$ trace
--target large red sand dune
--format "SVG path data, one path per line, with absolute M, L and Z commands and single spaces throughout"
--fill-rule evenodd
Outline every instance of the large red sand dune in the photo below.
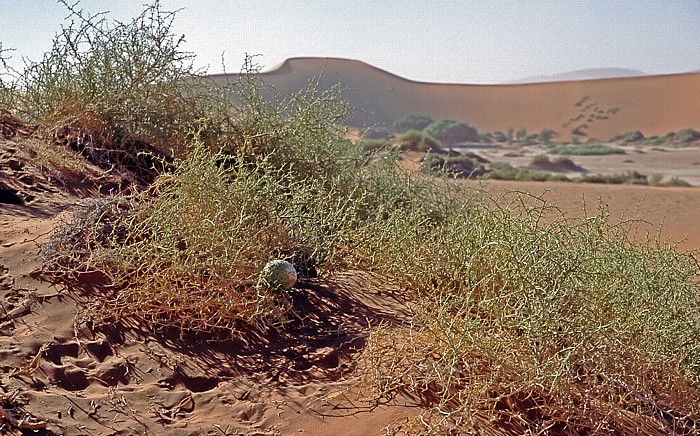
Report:
M 561 139 L 568 139 L 572 128 L 587 121 L 589 113 L 594 109 L 604 110 L 618 108 L 618 112 L 607 119 L 596 119 L 589 123 L 589 135 L 604 140 L 617 133 L 640 129 L 646 136 L 659 135 L 689 127 L 700 128 L 700 73 L 543 83 L 492 85 L 445 84 L 410 81 L 359 61 L 331 58 L 294 58 L 261 75 L 265 82 L 283 91 L 293 92 L 303 87 L 314 78 L 320 76 L 319 83 L 321 90 L 340 83 L 348 89 L 345 97 L 358 112 L 354 124 L 390 123 L 408 113 L 424 113 L 436 118 L 452 118 L 468 122 L 482 131 L 490 131 L 525 128 L 532 133 L 548 128 L 558 131 Z M 236 75 L 212 76 L 218 81 L 235 80 Z M 583 117 L 563 128 L 570 118 L 576 118 L 590 104 Z M 578 107 L 574 104 L 586 96 L 588 101 Z

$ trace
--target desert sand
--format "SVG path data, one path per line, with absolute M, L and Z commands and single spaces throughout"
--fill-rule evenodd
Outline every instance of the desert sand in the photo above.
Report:
M 349 122 L 359 125 L 390 123 L 408 113 L 427 114 L 435 119 L 450 118 L 470 123 L 481 132 L 525 128 L 532 134 L 546 128 L 558 131 L 561 140 L 570 139 L 570 130 L 580 123 L 589 123 L 589 136 L 606 140 L 615 134 L 639 129 L 647 136 L 660 135 L 690 127 L 700 128 L 700 73 L 572 81 L 565 82 L 498 85 L 476 85 L 415 82 L 374 67 L 360 61 L 334 58 L 293 58 L 260 75 L 262 80 L 282 91 L 293 92 L 306 86 L 316 77 L 321 90 L 339 84 L 348 90 L 343 95 L 357 111 L 356 117 Z M 607 115 L 607 119 L 587 120 L 593 111 L 615 109 L 617 113 Z M 235 81 L 237 74 L 213 76 L 218 82 Z M 586 97 L 579 107 L 574 105 Z

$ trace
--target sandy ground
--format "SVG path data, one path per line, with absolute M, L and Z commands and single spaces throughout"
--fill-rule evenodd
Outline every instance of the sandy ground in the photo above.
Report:
M 0 304 L 0 389 L 1 403 L 0 434 L 20 434 L 19 427 L 37 427 L 45 434 L 168 434 L 353 435 L 382 434 L 384 428 L 418 414 L 422 410 L 409 399 L 399 398 L 389 405 L 363 400 L 362 376 L 354 371 L 356 354 L 362 349 L 369 323 L 396 324 L 407 318 L 407 303 L 391 295 L 389 285 L 375 282 L 371 277 L 350 273 L 299 283 L 293 293 L 295 311 L 304 316 L 293 320 L 285 332 L 245 341 L 182 341 L 142 326 L 127 325 L 116 328 L 94 328 L 81 318 L 81 307 L 92 298 L 100 298 L 91 290 L 55 286 L 37 274 L 39 264 L 35 258 L 38 246 L 60 218 L 36 214 L 19 207 L 0 212 Z
M 355 370 L 368 333 L 368 325 L 397 325 L 410 319 L 411 307 L 390 284 L 361 273 L 348 272 L 299 282 L 292 293 L 295 314 L 285 331 L 238 340 L 214 341 L 175 338 L 149 325 L 124 324 L 98 327 L 83 318 L 82 306 L 99 295 L 99 282 L 89 275 L 70 287 L 55 283 L 40 272 L 39 247 L 57 223 L 66 218 L 65 211 L 81 199 L 81 190 L 67 192 L 18 157 L 23 146 L 22 139 L 0 140 L 0 183 L 28 204 L 0 204 L 0 434 L 29 434 L 35 428 L 38 434 L 97 435 L 127 434 L 294 435 L 379 435 L 424 411 L 413 399 L 397 396 L 390 404 L 379 404 L 365 398 L 362 373 Z M 598 198 L 609 204 L 613 218 L 637 209 L 655 230 L 664 221 L 663 237 L 675 240 L 686 237 L 682 249 L 700 248 L 700 233 L 694 212 L 700 209 L 700 189 L 662 188 L 541 183 L 526 184 L 496 181 L 474 186 L 492 191 L 521 190 L 543 195 L 573 216 L 583 216 L 583 199 L 592 211 Z
M 533 196 L 532 203 L 541 204 L 541 200 L 560 209 L 565 216 L 571 218 L 583 218 L 597 214 L 600 203 L 605 205 L 609 213 L 610 222 L 615 223 L 624 220 L 636 220 L 638 230 L 631 236 L 642 242 L 658 238 L 662 243 L 675 246 L 682 251 L 700 250 L 700 223 L 696 214 L 700 209 L 700 187 L 673 187 L 555 182 L 533 182 L 488 180 L 484 181 L 468 180 L 464 184 L 477 191 L 484 191 L 494 198 L 501 197 L 500 205 L 508 205 L 517 192 Z M 621 172 L 619 166 L 631 157 L 635 160 L 634 168 L 645 174 L 664 174 L 664 181 L 675 175 L 692 183 L 700 183 L 700 169 L 696 164 L 700 159 L 700 148 L 682 148 L 663 150 L 653 150 L 633 155 L 631 151 L 624 155 L 571 157 L 575 162 L 595 173 L 612 174 Z M 515 166 L 526 166 L 534 156 L 543 152 L 544 148 L 518 148 L 520 156 L 513 157 L 513 149 L 470 150 L 494 162 L 508 162 Z M 402 159 L 403 168 L 418 172 L 422 157 L 421 153 L 409 152 Z M 666 161 L 669 154 L 675 158 Z
M 544 199 L 550 204 L 557 206 L 570 218 L 582 218 L 596 214 L 599 202 L 607 205 L 611 222 L 618 222 L 622 220 L 638 220 L 639 229 L 632 237 L 641 242 L 658 236 L 663 243 L 670 245 L 677 245 L 677 249 L 683 251 L 700 250 L 700 230 L 697 213 L 700 209 L 700 188 L 686 188 L 616 185 L 580 184 L 556 182 L 525 182 L 489 181 L 482 184 L 469 183 L 497 195 L 504 192 L 515 191 L 526 192 Z
M 693 184 L 692 188 L 644 186 L 588 184 L 553 182 L 522 182 L 490 181 L 484 184 L 487 191 L 498 194 L 503 191 L 525 191 L 544 198 L 564 211 L 569 217 L 581 218 L 596 212 L 598 202 L 608 205 L 611 220 L 632 219 L 641 220 L 637 237 L 642 239 L 658 235 L 663 242 L 677 243 L 680 250 L 700 250 L 700 231 L 697 214 L 700 208 L 700 147 L 675 148 L 671 147 L 628 146 L 623 148 L 627 153 L 601 156 L 567 156 L 576 164 L 592 174 L 610 175 L 635 171 L 647 176 L 660 175 L 662 183 L 676 177 Z M 540 146 L 528 147 L 477 150 L 478 154 L 494 162 L 507 162 L 516 167 L 527 167 L 533 156 L 544 153 L 546 149 Z M 571 178 L 581 174 L 567 173 Z M 549 158 L 556 159 L 557 155 Z

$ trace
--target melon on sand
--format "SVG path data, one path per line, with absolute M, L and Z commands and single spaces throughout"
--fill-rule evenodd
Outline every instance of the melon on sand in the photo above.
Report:
M 261 272 L 259 282 L 273 290 L 287 290 L 293 287 L 297 280 L 297 273 L 294 267 L 290 262 L 279 259 L 270 261 L 266 264 Z

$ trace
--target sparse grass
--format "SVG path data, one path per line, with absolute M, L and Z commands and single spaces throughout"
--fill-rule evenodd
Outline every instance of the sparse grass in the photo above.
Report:
M 697 416 L 700 345 L 700 322 L 692 312 L 699 306 L 695 277 L 699 268 L 694 258 L 655 243 L 635 244 L 627 238 L 635 223 L 608 224 L 604 209 L 597 216 L 578 222 L 565 220 L 538 198 L 522 197 L 504 208 L 462 210 L 448 220 L 450 225 L 419 230 L 406 223 L 400 245 L 384 242 L 375 259 L 377 268 L 423 296 L 412 324 L 398 328 L 378 327 L 373 333 L 365 350 L 371 392 L 378 397 L 390 397 L 397 391 L 405 391 L 432 405 L 437 412 L 421 419 L 429 434 L 471 434 L 486 422 L 499 423 L 517 434 L 550 431 L 561 435 L 594 432 L 662 434 L 697 424 L 686 416 Z M 663 426 L 653 420 L 665 409 L 674 411 Z
M 692 185 L 686 181 L 682 179 L 675 176 L 668 181 L 664 183 L 663 182 L 663 186 L 682 187 L 691 187 Z
M 576 145 L 570 145 L 550 148 L 547 152 L 551 154 L 570 155 L 598 155 L 621 154 L 625 154 L 625 150 L 618 147 L 613 147 L 603 144 L 578 144 Z
M 575 179 L 576 182 L 607 184 L 624 184 L 647 185 L 649 184 L 647 176 L 643 175 L 636 171 L 632 170 L 625 173 L 610 174 L 606 175 L 598 174 L 586 174 Z
M 46 115 L 80 107 L 101 133 L 101 144 L 118 148 L 135 138 L 159 151 L 166 144 L 183 144 L 145 190 L 89 200 L 75 211 L 73 220 L 56 229 L 42 251 L 45 268 L 69 280 L 71 275 L 97 271 L 107 282 L 90 309 L 96 321 L 135 319 L 160 327 L 229 336 L 251 329 L 283 328 L 291 297 L 258 284 L 258 273 L 271 258 L 290 259 L 302 273 L 316 267 L 322 273 L 347 268 L 371 271 L 399 284 L 415 309 L 411 322 L 399 327 L 372 325 L 364 354 L 367 394 L 379 402 L 402 390 L 421 399 L 427 408 L 411 433 L 468 434 L 487 424 L 518 434 L 553 433 L 629 433 L 664 434 L 696 431 L 700 412 L 700 295 L 697 279 L 700 269 L 694 257 L 653 240 L 641 244 L 630 240 L 635 222 L 609 223 L 605 209 L 580 221 L 568 220 L 541 200 L 524 194 L 504 207 L 499 200 L 475 196 L 456 180 L 404 173 L 396 168 L 398 152 L 386 148 L 368 150 L 343 138 L 337 126 L 348 111 L 335 90 L 320 94 L 312 86 L 295 95 L 277 94 L 271 101 L 262 98 L 262 85 L 251 76 L 236 87 L 238 106 L 221 108 L 221 99 L 199 100 L 205 113 L 228 114 L 224 122 L 216 117 L 191 123 L 198 110 L 180 106 L 179 94 L 155 98 L 149 91 L 133 102 L 106 94 L 79 95 L 90 87 L 54 86 L 39 79 L 29 94 L 51 106 Z M 157 109 L 169 105 L 168 98 L 175 99 L 170 111 L 153 115 L 164 118 L 160 134 L 150 120 L 134 131 L 127 121 L 149 102 Z M 59 44 L 43 63 L 30 68 L 30 74 L 62 62 L 68 48 Z M 173 83 L 181 64 L 166 62 L 163 71 L 147 83 Z M 146 37 L 152 29 L 169 29 L 169 21 L 146 22 Z M 95 83 L 79 76 L 75 82 L 102 86 L 111 76 L 104 72 Z M 127 56 L 145 57 L 157 47 L 147 45 Z M 123 103 L 115 117 L 106 117 L 115 101 Z M 78 92 L 79 100 L 65 99 L 64 89 Z M 105 42 L 103 49 L 113 49 L 118 41 Z M 107 60 L 120 55 L 97 51 Z M 127 43 L 133 33 L 117 33 Z
M 530 181 L 562 181 L 567 182 L 572 181 L 566 175 L 532 170 L 524 168 L 513 168 L 510 164 L 503 162 L 494 162 L 490 164 L 488 172 L 481 177 L 484 179 L 507 180 Z

